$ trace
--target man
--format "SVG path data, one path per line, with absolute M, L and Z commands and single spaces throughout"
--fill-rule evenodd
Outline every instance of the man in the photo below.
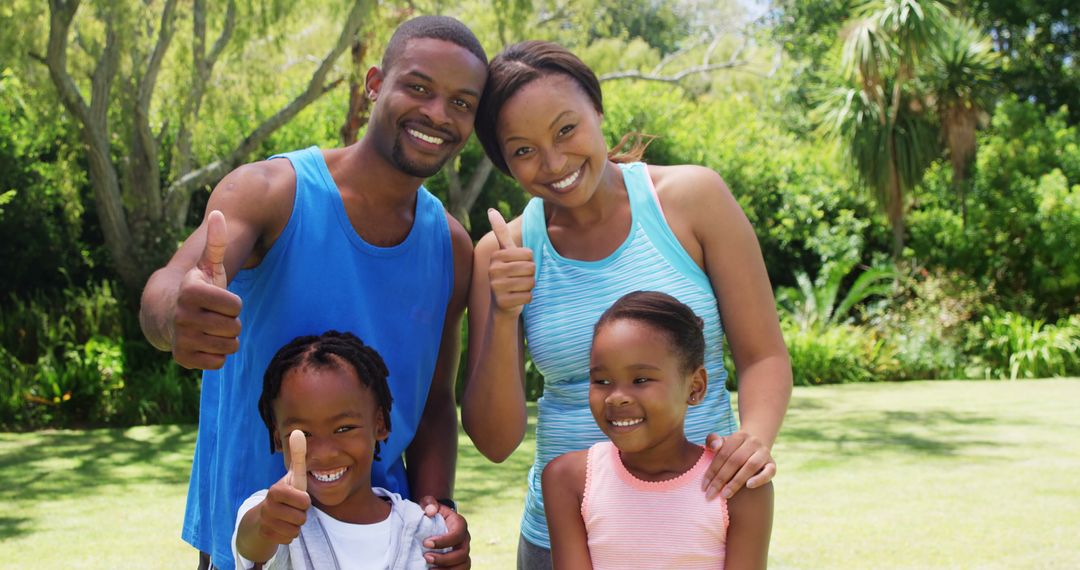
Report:
M 158 348 L 172 351 L 180 365 L 204 369 L 199 429 L 182 538 L 211 557 L 214 567 L 232 569 L 231 541 L 237 507 L 255 490 L 269 487 L 283 475 L 282 458 L 268 455 L 256 406 L 263 372 L 275 350 L 295 337 L 334 329 L 353 332 L 381 353 L 387 362 L 394 401 L 393 434 L 384 445 L 382 460 L 372 465 L 372 483 L 429 505 L 438 500 L 450 531 L 433 545 L 455 549 L 429 559 L 441 567 L 469 567 L 466 522 L 451 509 L 457 433 L 453 388 L 459 353 L 459 326 L 470 283 L 472 245 L 467 233 L 420 184 L 459 151 L 470 134 L 486 75 L 486 53 L 469 29 L 452 18 L 428 16 L 402 23 L 390 40 L 380 67 L 373 67 L 366 76 L 366 93 L 374 102 L 365 137 L 350 147 L 329 150 L 309 149 L 239 167 L 221 181 L 209 199 L 205 222 L 187 239 L 167 265 L 152 276 L 144 290 L 140 317 L 146 337 Z

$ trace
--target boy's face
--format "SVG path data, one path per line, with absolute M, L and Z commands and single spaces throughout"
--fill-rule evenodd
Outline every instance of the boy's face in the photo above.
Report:
M 274 435 L 288 463 L 288 435 L 294 430 L 301 430 L 307 438 L 307 487 L 315 505 L 338 520 L 349 521 L 349 513 L 356 511 L 349 500 L 361 489 L 370 489 L 371 469 L 376 441 L 384 440 L 388 436 L 383 415 L 370 388 L 363 385 L 351 367 L 342 361 L 339 366 L 294 368 L 285 374 L 278 397 L 273 403 L 275 423 Z

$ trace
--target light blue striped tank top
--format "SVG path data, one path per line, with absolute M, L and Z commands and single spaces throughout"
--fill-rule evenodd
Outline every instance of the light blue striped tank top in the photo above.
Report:
M 687 436 L 693 443 L 702 444 L 709 433 L 729 434 L 738 429 L 725 385 L 727 376 L 722 357 L 723 333 L 716 299 L 708 277 L 682 247 L 664 219 L 646 167 L 643 163 L 621 165 L 631 207 L 632 223 L 627 239 L 608 257 L 593 262 L 564 258 L 553 248 L 547 233 L 542 199 L 533 198 L 522 213 L 523 246 L 533 250 L 537 278 L 531 301 L 523 310 L 526 343 L 536 366 L 544 378 L 544 394 L 538 403 L 536 456 L 530 472 L 522 528 L 523 537 L 534 545 L 550 548 L 541 492 L 541 474 L 547 462 L 564 453 L 585 449 L 606 438 L 592 419 L 588 404 L 588 366 L 593 327 L 601 314 L 622 295 L 639 289 L 666 292 L 691 307 L 703 319 L 706 344 L 705 366 L 710 384 L 704 403 L 689 408 L 685 425 Z

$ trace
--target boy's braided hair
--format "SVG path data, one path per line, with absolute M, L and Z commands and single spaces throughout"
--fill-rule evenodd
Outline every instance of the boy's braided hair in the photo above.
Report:
M 319 335 L 299 336 L 279 349 L 268 365 L 264 375 L 263 390 L 258 403 L 259 412 L 269 432 L 271 454 L 278 450 L 278 444 L 273 437 L 275 421 L 272 405 L 279 395 L 283 378 L 291 370 L 304 367 L 317 368 L 343 368 L 347 365 L 351 367 L 362 384 L 372 390 L 378 407 L 382 412 L 387 432 L 391 429 L 390 412 L 393 400 L 388 383 L 388 368 L 379 353 L 351 333 L 332 330 Z M 374 458 L 378 462 L 380 446 L 376 440 Z

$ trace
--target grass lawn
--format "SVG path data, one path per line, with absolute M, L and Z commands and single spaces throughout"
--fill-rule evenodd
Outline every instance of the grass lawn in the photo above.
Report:
M 797 388 L 780 440 L 774 452 L 780 468 L 770 566 L 778 568 L 1080 568 L 1080 379 L 1006 382 L 928 382 Z M 194 568 L 195 553 L 178 539 L 195 432 L 193 426 L 156 426 L 121 430 L 53 431 L 22 434 L 0 433 L 0 543 L 0 568 Z M 534 450 L 531 438 L 506 462 L 495 466 L 482 458 L 462 435 L 456 497 L 470 522 L 475 568 L 513 568 L 525 478 Z

